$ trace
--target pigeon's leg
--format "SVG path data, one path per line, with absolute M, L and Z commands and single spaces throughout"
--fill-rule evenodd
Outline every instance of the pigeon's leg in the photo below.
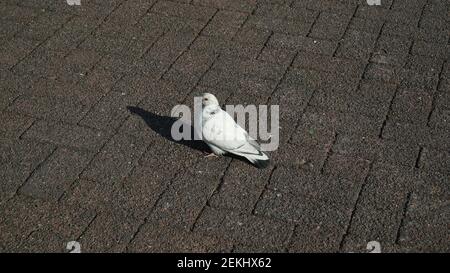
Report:
M 219 156 L 214 153 L 208 153 L 210 154 L 203 156 L 206 158 L 214 157 L 218 157 Z

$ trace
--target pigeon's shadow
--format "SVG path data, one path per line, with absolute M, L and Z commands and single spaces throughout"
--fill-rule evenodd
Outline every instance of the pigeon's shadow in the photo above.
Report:
M 194 140 L 194 131 L 191 125 L 187 125 L 191 127 L 191 140 L 174 140 L 171 134 L 171 130 L 172 126 L 178 119 L 173 117 L 167 116 L 161 116 L 150 112 L 138 107 L 131 106 L 127 106 L 127 108 L 132 114 L 140 116 L 146 123 L 149 127 L 159 135 L 169 140 L 178 144 L 184 145 L 192 149 L 198 150 L 204 152 L 210 152 L 209 147 L 202 141 L 198 140 Z

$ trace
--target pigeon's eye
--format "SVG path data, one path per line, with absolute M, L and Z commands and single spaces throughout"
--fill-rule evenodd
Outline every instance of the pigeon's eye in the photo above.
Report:
M 207 98 L 203 99 L 207 101 L 209 99 Z

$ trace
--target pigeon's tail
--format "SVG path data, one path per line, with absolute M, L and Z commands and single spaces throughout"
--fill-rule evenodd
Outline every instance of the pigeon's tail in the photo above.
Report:
M 259 152 L 259 154 L 245 155 L 246 158 L 253 164 L 258 168 L 265 168 L 269 166 L 270 162 L 270 160 L 268 156 L 262 152 Z

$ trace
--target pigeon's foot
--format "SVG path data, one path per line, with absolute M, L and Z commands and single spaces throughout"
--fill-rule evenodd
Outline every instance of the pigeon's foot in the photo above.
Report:
M 209 154 L 204 156 L 204 158 L 217 157 L 219 156 L 214 153 L 209 153 Z

